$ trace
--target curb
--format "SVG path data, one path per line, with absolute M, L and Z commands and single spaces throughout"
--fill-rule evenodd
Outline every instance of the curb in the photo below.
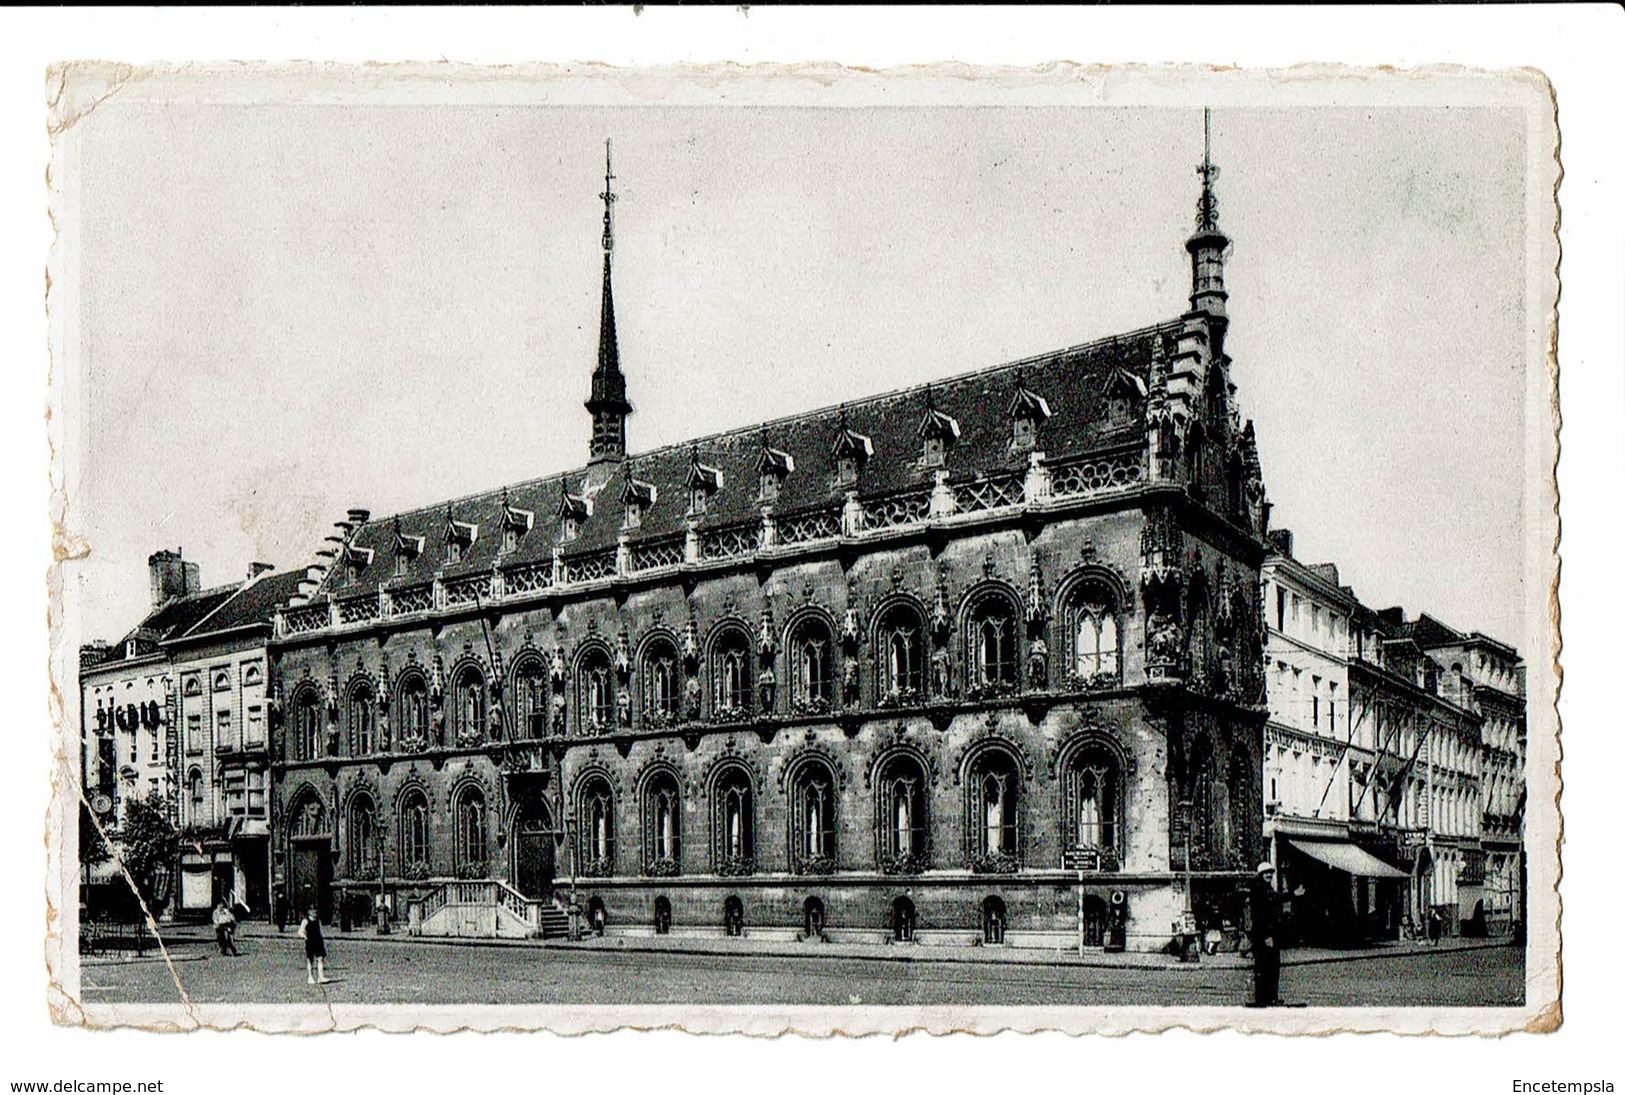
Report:
M 1379 960 L 1409 957 L 1420 957 L 1485 950 L 1491 950 L 1516 947 L 1515 943 L 1509 941 L 1467 944 L 1443 945 L 1399 951 L 1362 951 L 1355 954 L 1343 955 L 1337 954 L 1294 959 L 1283 959 L 1282 966 L 1303 966 L 1365 960 Z
M 799 958 L 812 956 L 842 960 L 984 966 L 1057 967 L 1185 973 L 1247 971 L 1252 968 L 1250 960 L 1224 964 L 1167 962 L 1161 963 L 1080 959 L 1068 952 L 1053 952 L 1040 957 L 989 958 L 963 953 L 852 953 L 839 944 L 807 949 L 719 950 L 695 946 L 655 947 L 635 944 L 610 946 L 584 945 L 561 940 L 424 937 L 398 933 L 383 937 L 368 933 L 328 933 L 328 938 L 338 942 L 465 947 L 543 951 L 582 955 L 598 953 L 676 955 L 688 957 Z M 1349 953 L 1282 959 L 1282 967 L 1307 966 L 1370 960 L 1388 960 L 1514 947 L 1514 943 L 1489 942 L 1400 950 L 1360 950 Z M 257 935 L 248 938 L 277 939 L 277 934 Z

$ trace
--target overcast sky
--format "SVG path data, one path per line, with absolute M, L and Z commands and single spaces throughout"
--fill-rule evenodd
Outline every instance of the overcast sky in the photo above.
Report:
M 1069 108 L 834 110 L 795 109 L 154 105 L 110 100 L 80 123 L 80 362 L 85 407 L 69 452 L 70 524 L 92 547 L 68 579 L 81 584 L 85 636 L 118 637 L 146 611 L 148 553 L 179 545 L 211 585 L 240 577 L 253 559 L 300 567 L 350 506 L 386 513 L 580 465 L 587 453 L 586 395 L 597 339 L 603 138 L 616 139 L 616 301 L 633 451 L 965 371 L 1177 317 L 1188 306 L 1188 255 L 1202 137 L 1200 110 Z M 1232 238 L 1229 348 L 1244 415 L 1255 419 L 1275 526 L 1294 529 L 1300 558 L 1335 561 L 1366 604 L 1429 611 L 1456 626 L 1522 642 L 1525 130 L 1514 109 L 1216 110 L 1213 123 L 1222 226 Z

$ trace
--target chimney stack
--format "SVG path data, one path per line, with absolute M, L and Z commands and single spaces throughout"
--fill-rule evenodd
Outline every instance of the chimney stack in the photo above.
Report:
M 152 607 L 157 607 L 173 599 L 197 592 L 201 589 L 199 564 L 182 561 L 181 549 L 171 550 L 161 549 L 148 557 Z

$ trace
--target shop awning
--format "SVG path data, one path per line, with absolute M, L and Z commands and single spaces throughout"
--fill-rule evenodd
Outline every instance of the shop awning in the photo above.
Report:
M 1361 848 L 1349 842 L 1326 841 L 1292 838 L 1287 842 L 1299 851 L 1331 867 L 1355 876 L 1378 878 L 1405 879 L 1407 874 L 1383 862 Z

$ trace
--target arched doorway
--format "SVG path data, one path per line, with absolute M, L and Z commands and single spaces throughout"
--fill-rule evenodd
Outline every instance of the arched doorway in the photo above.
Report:
M 607 915 L 605 906 L 602 898 L 594 896 L 588 903 L 587 912 L 588 923 L 591 930 L 595 935 L 604 936 L 607 923 Z
M 332 882 L 334 877 L 331 822 L 321 800 L 313 792 L 301 795 L 289 813 L 289 919 L 302 918 L 309 909 L 315 908 L 322 923 L 331 922 L 333 914 Z
M 916 921 L 916 910 L 913 902 L 907 896 L 899 896 L 893 902 L 891 908 L 891 927 L 893 940 L 897 942 L 911 942 L 915 939 Z
M 744 917 L 742 901 L 738 896 L 730 895 L 724 902 L 724 922 L 725 934 L 729 936 L 741 936 L 743 932 Z
M 545 900 L 551 896 L 555 869 L 555 832 L 551 812 L 545 800 L 538 794 L 519 799 L 511 825 L 510 834 L 511 869 L 510 877 L 515 888 L 528 898 Z
M 665 935 L 670 933 L 672 919 L 672 913 L 670 901 L 664 896 L 655 898 L 654 907 L 654 930 L 657 935 Z
M 981 910 L 982 934 L 984 944 L 993 945 L 1000 945 L 1004 943 L 1007 923 L 1007 910 L 1004 901 L 996 895 L 991 895 L 984 899 Z
M 825 924 L 825 905 L 819 897 L 807 897 L 803 907 L 804 931 L 806 939 L 822 938 Z

